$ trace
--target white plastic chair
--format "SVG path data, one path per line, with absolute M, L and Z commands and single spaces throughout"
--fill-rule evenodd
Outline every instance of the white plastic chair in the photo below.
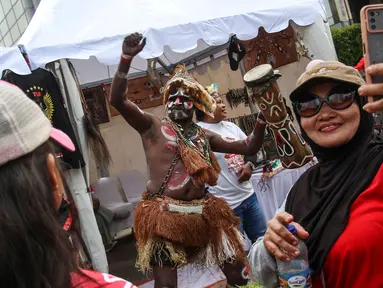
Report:
M 113 237 L 122 230 L 133 227 L 134 204 L 125 202 L 121 196 L 121 190 L 119 181 L 117 177 L 108 177 L 99 179 L 92 184 L 92 187 L 94 191 L 94 194 L 100 201 L 101 206 L 105 207 L 115 213 L 115 218 L 112 223 L 109 229 Z
M 145 192 L 146 188 L 146 178 L 140 171 L 136 170 L 132 170 L 123 172 L 119 175 L 119 179 L 124 192 L 128 200 L 128 202 L 132 203 L 135 205 L 141 200 L 143 192 Z

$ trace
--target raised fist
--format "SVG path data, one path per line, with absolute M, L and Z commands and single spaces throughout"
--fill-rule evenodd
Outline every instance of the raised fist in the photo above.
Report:
M 133 57 L 135 56 L 142 51 L 146 44 L 146 39 L 139 33 L 135 33 L 126 37 L 123 42 L 122 49 L 122 53 Z

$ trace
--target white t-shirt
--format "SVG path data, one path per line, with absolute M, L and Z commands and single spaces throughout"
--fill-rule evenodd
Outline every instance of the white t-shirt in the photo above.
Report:
M 254 190 L 251 181 L 246 181 L 240 184 L 238 181 L 238 177 L 237 173 L 244 164 L 244 159 L 242 155 L 219 153 L 214 152 L 221 168 L 221 172 L 218 179 L 217 185 L 209 188 L 209 192 L 210 192 L 217 197 L 225 199 L 231 208 L 234 209 L 253 194 Z M 198 122 L 197 124 L 203 128 L 211 131 L 225 137 L 231 138 L 234 140 L 245 140 L 247 137 L 245 133 L 235 124 L 227 121 L 222 121 L 219 123 L 212 123 Z

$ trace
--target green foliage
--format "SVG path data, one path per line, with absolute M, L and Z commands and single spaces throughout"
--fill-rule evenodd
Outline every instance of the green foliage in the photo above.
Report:
M 338 60 L 343 63 L 350 66 L 355 66 L 359 62 L 363 55 L 362 45 L 361 28 L 360 24 L 353 24 L 353 25 L 340 28 L 332 28 L 331 31 L 334 42 L 335 48 L 338 56 Z

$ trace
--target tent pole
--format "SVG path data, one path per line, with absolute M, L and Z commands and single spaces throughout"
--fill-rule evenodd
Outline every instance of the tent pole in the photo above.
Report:
M 172 74 L 173 70 L 172 72 L 171 70 L 158 56 L 157 61 L 166 71 L 167 72 L 170 74 Z M 155 70 L 155 67 L 154 68 Z

